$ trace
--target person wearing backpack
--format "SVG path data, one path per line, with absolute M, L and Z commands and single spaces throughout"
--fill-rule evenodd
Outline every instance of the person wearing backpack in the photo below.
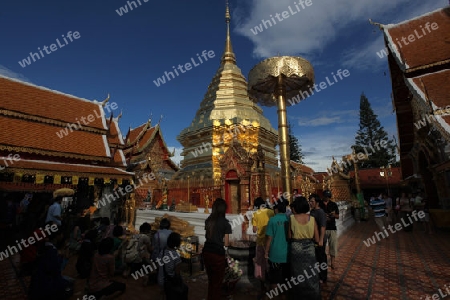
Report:
M 129 240 L 127 245 L 125 249 L 125 261 L 128 265 L 131 273 L 138 271 L 144 264 L 149 264 L 151 255 L 151 243 L 150 239 L 149 234 L 151 230 L 151 225 L 145 221 L 140 227 L 140 233 L 134 236 Z

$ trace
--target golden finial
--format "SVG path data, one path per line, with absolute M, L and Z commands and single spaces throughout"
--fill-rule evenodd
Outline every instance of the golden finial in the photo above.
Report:
M 231 18 L 229 8 L 229 4 L 228 0 L 226 2 L 226 12 L 225 17 L 226 19 L 226 23 L 230 23 Z
M 222 59 L 222 63 L 228 61 L 233 62 L 231 63 L 236 63 L 235 56 L 233 52 L 230 35 L 230 23 L 231 17 L 230 13 L 228 0 L 226 2 L 226 8 L 225 19 L 227 26 L 226 39 L 225 52 L 223 55 Z

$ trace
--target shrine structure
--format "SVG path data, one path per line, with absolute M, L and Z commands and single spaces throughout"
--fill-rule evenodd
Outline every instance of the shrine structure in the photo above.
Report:
M 125 138 L 123 150 L 127 163 L 127 170 L 135 173 L 135 182 L 145 177 L 150 180 L 141 180 L 135 191 L 136 207 L 159 208 L 158 203 L 162 205 L 165 182 L 171 179 L 175 173 L 179 168 L 171 159 L 174 154 L 174 150 L 170 152 L 163 138 L 159 123 L 153 127 L 150 120 L 134 129 L 130 128 Z
M 187 192 L 179 196 L 195 205 L 204 206 L 206 195 L 213 200 L 218 197 L 223 197 L 228 204 L 228 213 L 236 213 L 245 212 L 252 204 L 254 199 L 260 196 L 266 199 L 272 193 L 273 183 L 278 167 L 275 148 L 278 141 L 277 132 L 263 114 L 262 109 L 249 98 L 247 82 L 237 64 L 230 37 L 230 14 L 227 6 L 226 13 L 226 37 L 225 48 L 219 68 L 209 86 L 192 123 L 179 134 L 178 139 L 183 146 L 181 169 L 174 177 L 168 188 L 182 187 L 183 182 L 188 182 Z
M 0 168 L 0 190 L 7 192 L 22 192 L 51 193 L 57 189 L 65 187 L 77 190 L 78 203 L 80 207 L 89 207 L 94 199 L 111 190 L 114 185 L 127 185 L 132 181 L 133 173 L 126 171 L 126 163 L 124 154 L 120 146 L 122 142 L 118 123 L 120 116 L 114 118 L 111 110 L 115 103 L 109 103 L 109 97 L 101 102 L 91 101 L 10 78 L 0 76 L 0 161 L 8 163 Z M 105 116 L 107 111 L 111 112 L 110 119 Z M 12 156 L 18 160 L 9 161 Z

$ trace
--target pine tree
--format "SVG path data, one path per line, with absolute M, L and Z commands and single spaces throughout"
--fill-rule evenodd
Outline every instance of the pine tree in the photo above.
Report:
M 303 164 L 303 160 L 304 156 L 303 157 L 301 146 L 298 140 L 292 133 L 292 126 L 290 122 L 289 121 L 288 126 L 289 143 L 290 149 L 290 160 L 295 162 L 298 163 Z
M 368 159 L 359 162 L 361 168 L 377 168 L 391 164 L 396 164 L 396 147 L 393 140 L 388 138 L 388 134 L 381 125 L 376 115 L 372 109 L 369 101 L 363 92 L 360 99 L 360 118 L 359 129 L 355 138 L 355 149 L 356 153 L 368 154 Z

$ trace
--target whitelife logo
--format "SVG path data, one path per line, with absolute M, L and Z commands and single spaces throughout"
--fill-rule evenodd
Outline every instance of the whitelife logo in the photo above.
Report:
M 303 10 L 312 5 L 312 0 L 307 0 L 305 1 L 301 0 L 297 2 L 294 2 L 295 8 L 297 9 L 296 11 L 291 8 L 291 6 L 288 6 L 289 11 L 284 11 L 280 14 L 281 13 L 276 13 L 275 16 L 279 22 L 281 22 L 286 19 L 293 15 L 298 14 L 296 13 L 301 12 L 301 10 L 300 6 L 301 6 Z M 269 15 L 272 21 L 262 19 L 260 25 L 256 26 L 255 27 L 250 29 L 253 34 L 256 35 L 259 33 L 263 32 L 264 28 L 266 29 L 270 28 L 266 25 L 272 26 L 277 24 L 277 23 L 273 15 Z M 273 21 L 273 25 L 272 24 Z
M 444 291 L 443 293 L 443 289 L 438 289 L 439 294 L 434 294 L 431 296 L 428 295 L 423 298 L 423 296 L 420 297 L 420 300 L 425 299 L 426 300 L 438 300 L 443 299 L 450 295 L 450 285 L 445 284 L 444 287 L 447 293 L 446 295 Z
M 115 201 L 139 188 L 143 183 L 142 184 L 142 179 L 147 183 L 152 180 L 156 180 L 156 176 L 152 173 L 144 173 L 140 179 L 139 177 L 139 182 L 137 185 L 133 183 L 128 185 L 124 188 L 123 188 L 119 186 L 114 192 L 115 193 L 108 193 L 103 195 L 102 199 L 97 202 L 96 204 L 96 208 L 99 209 L 104 206 L 105 206 L 107 201 L 110 205 L 110 203 Z M 120 192 L 120 197 L 119 195 Z
M 19 161 L 21 159 L 19 154 L 14 154 L 14 155 L 10 153 L 7 157 L 0 158 L 0 160 L 3 160 L 4 164 L 5 165 L 0 164 L 0 171 L 4 170 L 5 169 L 11 165 L 13 165 L 15 161 Z
M 66 44 L 62 44 L 59 39 L 59 38 L 56 39 L 57 45 L 55 44 L 51 44 L 48 48 L 45 44 L 43 48 L 43 49 L 39 47 L 38 48 L 39 53 L 35 53 L 31 52 L 29 56 L 21 61 L 18 62 L 21 67 L 24 68 L 32 63 L 31 59 L 34 62 L 36 62 L 36 57 L 37 59 L 38 60 L 44 57 L 44 55 L 43 51 L 44 50 L 46 54 L 51 54 L 51 53 L 56 51 L 59 49 L 64 47 L 69 44 L 69 43 L 63 33 L 62 37 L 65 43 Z M 67 38 L 72 42 L 77 39 L 81 37 L 79 32 L 77 31 L 73 32 L 73 34 L 70 30 L 67 34 Z M 41 56 L 38 56 L 40 52 Z M 58 44 L 59 48 L 57 46 Z
M 91 114 L 86 117 L 84 116 L 80 118 L 81 122 L 76 117 L 76 123 L 67 123 L 66 127 L 58 132 L 56 132 L 56 135 L 61 139 L 69 134 L 69 130 L 71 132 L 82 129 L 81 121 L 86 126 L 95 121 L 96 118 L 102 118 L 102 117 L 101 113 L 100 116 L 97 111 L 98 110 L 93 110 L 93 114 Z M 118 106 L 116 102 L 112 102 L 111 105 L 108 101 L 105 106 L 106 110 L 111 114 L 111 110 L 115 110 L 119 107 Z
M 359 160 L 364 160 L 368 158 L 368 157 L 376 152 L 378 152 L 382 150 L 380 149 L 385 149 L 389 141 L 385 140 L 381 140 L 379 141 L 375 141 L 374 145 L 370 144 L 367 146 L 363 147 L 365 153 L 359 152 L 356 154 L 350 154 L 347 158 L 347 160 L 342 161 L 338 164 L 337 165 L 333 165 L 331 168 L 327 168 L 327 172 L 330 176 L 334 173 L 336 174 L 342 169 L 348 168 L 352 166 L 352 164 L 356 164 Z M 368 149 L 372 149 L 372 152 L 369 152 Z
M 382 232 L 375 232 L 373 236 L 362 242 L 367 246 L 365 247 L 370 247 L 373 243 L 373 245 L 377 242 L 376 239 L 381 240 L 380 237 L 384 239 L 390 236 L 385 226 Z M 395 226 L 389 225 L 388 228 L 389 230 L 392 234 L 403 229 L 402 224 L 399 222 L 394 225 Z M 418 213 L 414 210 L 411 214 L 414 219 L 416 222 L 420 219 L 416 218 L 418 217 L 421 219 L 425 217 L 425 215 L 424 211 L 419 211 Z M 402 217 L 401 221 L 402 223 L 405 228 L 414 223 L 413 222 L 413 221 L 409 215 L 408 213 L 407 216 L 408 218 L 411 223 L 407 223 Z M 393 228 L 394 226 L 395 230 Z
M 208 61 L 208 57 L 210 58 L 214 58 L 215 54 L 213 50 L 203 50 L 201 57 L 197 52 L 197 57 L 200 63 L 196 63 L 196 62 L 193 57 L 191 60 L 192 64 L 188 62 L 183 65 L 179 64 L 178 67 L 173 66 L 172 68 L 177 76 L 177 77 L 181 75 L 177 72 L 177 68 L 181 73 L 185 73 L 190 70 L 192 69 L 192 65 L 196 67 L 202 64 L 203 63 L 202 56 L 205 61 Z M 172 79 L 176 79 L 174 73 L 170 71 L 168 72 L 166 71 L 162 77 L 160 77 L 153 81 L 156 86 L 160 88 L 161 85 L 166 83 L 166 77 L 168 82 Z M 185 68 L 183 71 L 183 67 Z M 172 78 L 169 77 L 172 76 Z
M 401 43 L 397 37 L 396 39 L 399 46 L 401 48 L 403 47 L 401 41 L 405 47 L 417 40 L 427 35 L 427 30 L 429 34 L 430 33 L 435 30 L 439 29 L 438 23 L 434 22 L 430 24 L 430 22 L 428 22 L 424 25 L 425 29 L 421 24 L 420 28 L 423 34 L 422 36 L 415 28 L 414 33 L 407 36 L 408 37 L 404 36 L 400 39 Z M 381 50 L 376 53 L 377 54 L 379 58 L 387 57 L 388 53 L 388 49 L 386 48 Z
M 325 81 L 327 82 L 323 81 L 318 84 L 314 83 L 312 87 L 310 87 L 309 92 L 307 91 L 301 91 L 297 96 L 293 97 L 291 99 L 287 99 L 291 106 L 297 104 L 301 101 L 313 95 L 314 95 L 314 91 L 318 93 L 319 92 L 325 89 L 329 86 L 331 86 L 335 84 L 340 81 L 336 78 L 339 77 L 340 80 L 342 80 L 349 76 L 350 76 L 350 72 L 346 69 L 342 71 L 340 69 L 336 71 L 336 75 L 335 76 L 334 72 L 331 73 L 334 80 L 334 82 L 329 80 L 328 76 L 324 78 L 327 80 Z
M 37 231 L 34 232 L 34 236 L 31 236 L 26 239 L 21 239 L 21 241 L 16 240 L 16 243 L 17 247 L 15 246 L 8 246 L 6 250 L 2 252 L 0 252 L 0 261 L 7 258 L 11 255 L 12 256 L 20 251 L 24 248 L 26 248 L 33 244 L 37 241 L 43 240 L 46 236 L 45 231 L 50 236 L 52 231 L 53 233 L 58 231 L 58 227 L 55 223 L 51 225 L 47 224 L 44 229 L 40 228 L 41 233 L 40 237 Z M 27 243 L 28 240 L 28 245 Z
M 280 294 L 284 292 L 283 287 L 286 292 L 292 288 L 291 282 L 292 282 L 294 286 L 299 284 L 304 281 L 318 275 L 322 269 L 324 271 L 328 269 L 328 266 L 326 262 L 321 263 L 320 266 L 318 262 L 316 262 L 314 266 L 315 267 L 309 266 L 310 270 L 312 274 L 313 275 L 309 274 L 307 269 L 303 270 L 305 275 L 299 275 L 296 277 L 292 276 L 290 279 L 286 278 L 285 277 L 286 284 L 280 284 L 280 283 L 273 289 L 266 293 L 269 299 L 276 297 Z M 315 269 L 317 271 L 317 275 L 315 271 Z
M 137 8 L 138 6 L 136 3 L 136 2 L 137 1 L 139 4 L 140 7 L 142 5 L 141 0 L 136 0 L 136 1 L 131 1 L 127 1 L 127 5 L 125 5 L 116 10 L 117 14 L 120 16 L 124 15 L 124 14 L 128 13 L 128 8 L 129 6 L 130 10 L 131 12 L 133 10 L 132 3 L 134 6 L 134 8 Z M 149 1 L 150 0 L 142 0 L 145 3 Z M 128 4 L 128 7 L 127 6 Z

